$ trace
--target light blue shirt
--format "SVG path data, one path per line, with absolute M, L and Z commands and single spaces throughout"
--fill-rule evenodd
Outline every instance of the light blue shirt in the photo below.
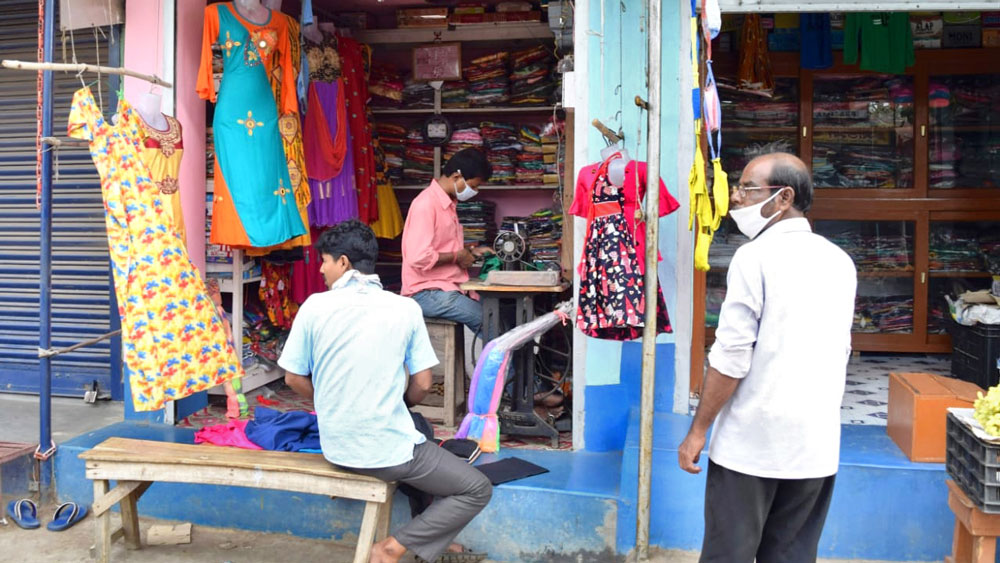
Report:
M 406 370 L 413 374 L 437 365 L 438 361 L 431 345 L 420 308 L 415 301 L 383 290 L 377 275 L 365 276 L 352 269 L 339 279 L 330 290 L 309 296 L 298 312 L 278 363 L 281 368 L 298 375 L 311 375 L 322 450 L 326 459 L 337 465 L 356 468 L 383 468 L 404 464 L 412 459 L 414 446 L 427 440 L 416 430 L 404 401 L 409 379 Z

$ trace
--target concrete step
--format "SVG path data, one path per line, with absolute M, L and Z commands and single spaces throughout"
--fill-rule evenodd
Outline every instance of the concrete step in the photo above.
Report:
M 549 469 L 549 473 L 496 486 L 490 505 L 464 530 L 457 540 L 477 551 L 486 551 L 494 561 L 547 561 L 552 554 L 572 554 L 572 561 L 613 562 L 616 533 L 620 452 L 602 453 L 513 450 L 501 452 L 500 456 L 516 456 Z M 360 526 L 363 504 L 353 501 L 279 491 L 221 486 L 157 483 L 142 497 L 138 505 L 140 516 L 190 522 L 197 525 L 289 534 L 308 538 L 329 539 L 353 545 Z M 55 470 L 59 500 L 90 504 L 93 499 L 92 483 L 85 478 L 84 462 L 76 456 L 111 436 L 151 440 L 193 443 L 193 430 L 162 425 L 122 422 L 80 436 L 61 445 L 56 455 Z M 410 520 L 408 501 L 397 492 L 393 514 L 393 530 Z M 495 460 L 498 456 L 483 454 L 477 464 Z

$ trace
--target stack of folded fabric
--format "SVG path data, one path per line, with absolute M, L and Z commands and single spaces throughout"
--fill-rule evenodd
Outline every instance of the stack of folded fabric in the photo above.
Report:
M 491 246 L 496 236 L 495 211 L 495 203 L 484 199 L 478 199 L 471 201 L 457 203 L 457 214 L 460 223 L 463 227 L 464 241 L 465 246 Z
M 551 52 L 544 46 L 537 46 L 532 48 L 516 52 L 511 56 L 510 93 L 510 103 L 514 105 L 545 105 L 551 103 L 556 84 L 553 71 L 555 60 Z
M 540 128 L 532 125 L 522 125 L 519 129 L 519 141 L 523 147 L 522 152 L 517 155 L 516 159 L 515 184 L 528 184 L 541 185 L 544 180 L 544 158 L 540 132 Z
M 469 93 L 467 81 L 461 80 L 459 81 L 452 81 L 444 82 L 441 93 L 442 106 L 449 108 L 462 108 L 470 106 L 468 98 Z
M 420 129 L 409 129 L 406 140 L 406 147 L 403 159 L 403 174 L 405 183 L 419 185 L 428 183 L 433 179 L 434 169 L 434 149 L 425 143 Z
M 403 104 L 404 96 L 404 84 L 401 73 L 398 68 L 392 65 L 381 63 L 374 63 L 371 68 L 369 79 L 368 90 L 370 95 L 369 108 L 398 108 Z
M 518 128 L 514 125 L 509 123 L 481 122 L 480 127 L 480 132 L 486 149 L 487 157 L 492 166 L 493 173 L 490 182 L 492 184 L 513 184 L 516 174 L 516 168 L 515 164 L 517 156 L 522 150 L 523 146 L 518 140 Z
M 375 127 L 378 138 L 384 151 L 388 177 L 394 183 L 402 182 L 404 175 L 404 156 L 407 150 L 407 129 L 399 125 L 388 123 L 377 123 Z
M 983 270 L 984 264 L 978 235 L 973 229 L 956 229 L 933 229 L 930 236 L 929 253 L 929 269 L 935 271 L 951 271 L 978 272 Z
M 408 109 L 425 109 L 434 107 L 434 89 L 426 82 L 419 82 L 411 80 L 407 80 L 403 89 L 403 106 Z
M 540 269 L 560 269 L 560 253 L 562 233 L 562 213 L 547 209 L 542 209 L 532 214 L 527 223 L 527 240 L 532 262 Z
M 213 128 L 209 126 L 206 131 L 206 165 L 207 177 L 211 178 L 214 177 L 215 151 Z
M 507 70 L 507 64 L 509 53 L 505 51 L 474 59 L 469 66 L 463 68 L 463 76 L 468 84 L 468 92 L 467 100 L 471 106 L 487 106 L 504 104 L 509 101 Z
M 483 149 L 483 141 L 478 123 L 460 123 L 456 125 L 449 142 L 445 147 L 442 163 L 446 163 L 457 152 L 466 148 Z
M 913 296 L 895 295 L 877 297 L 873 296 L 858 296 L 856 300 L 855 319 L 853 332 L 874 333 L 908 333 L 913 332 Z

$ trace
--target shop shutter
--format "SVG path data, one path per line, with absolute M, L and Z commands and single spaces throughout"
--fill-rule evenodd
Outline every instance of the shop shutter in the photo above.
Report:
M 0 69 L 0 391 L 38 393 L 39 367 L 37 356 L 39 337 L 39 211 L 36 207 L 36 73 Z M 99 179 L 86 148 L 62 148 L 55 155 L 53 191 L 52 338 L 53 347 L 64 347 L 109 331 L 109 260 Z M 85 386 L 96 380 L 103 391 L 110 388 L 109 342 L 105 342 L 54 358 L 52 365 L 53 393 L 81 397 Z M 0 0 L 0 59 L 37 60 L 38 1 Z M 54 73 L 54 136 L 64 138 L 72 94 L 82 85 L 74 74 Z M 95 45 L 100 44 L 100 62 L 108 63 L 108 38 L 101 36 L 97 43 L 90 29 L 75 32 L 75 48 L 79 62 L 96 62 Z M 107 92 L 107 77 L 102 77 L 104 107 L 113 103 L 115 94 Z M 57 32 L 53 59 L 61 62 L 63 49 Z M 68 36 L 64 50 L 70 58 L 71 48 Z M 94 74 L 83 79 L 93 81 Z

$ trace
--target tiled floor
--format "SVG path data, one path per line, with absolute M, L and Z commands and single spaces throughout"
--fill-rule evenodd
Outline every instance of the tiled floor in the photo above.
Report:
M 950 375 L 950 355 L 899 355 L 899 356 L 863 354 L 852 358 L 849 364 L 845 393 L 841 409 L 842 424 L 874 425 L 885 426 L 887 419 L 888 391 L 888 377 L 891 372 L 918 372 L 945 375 Z

